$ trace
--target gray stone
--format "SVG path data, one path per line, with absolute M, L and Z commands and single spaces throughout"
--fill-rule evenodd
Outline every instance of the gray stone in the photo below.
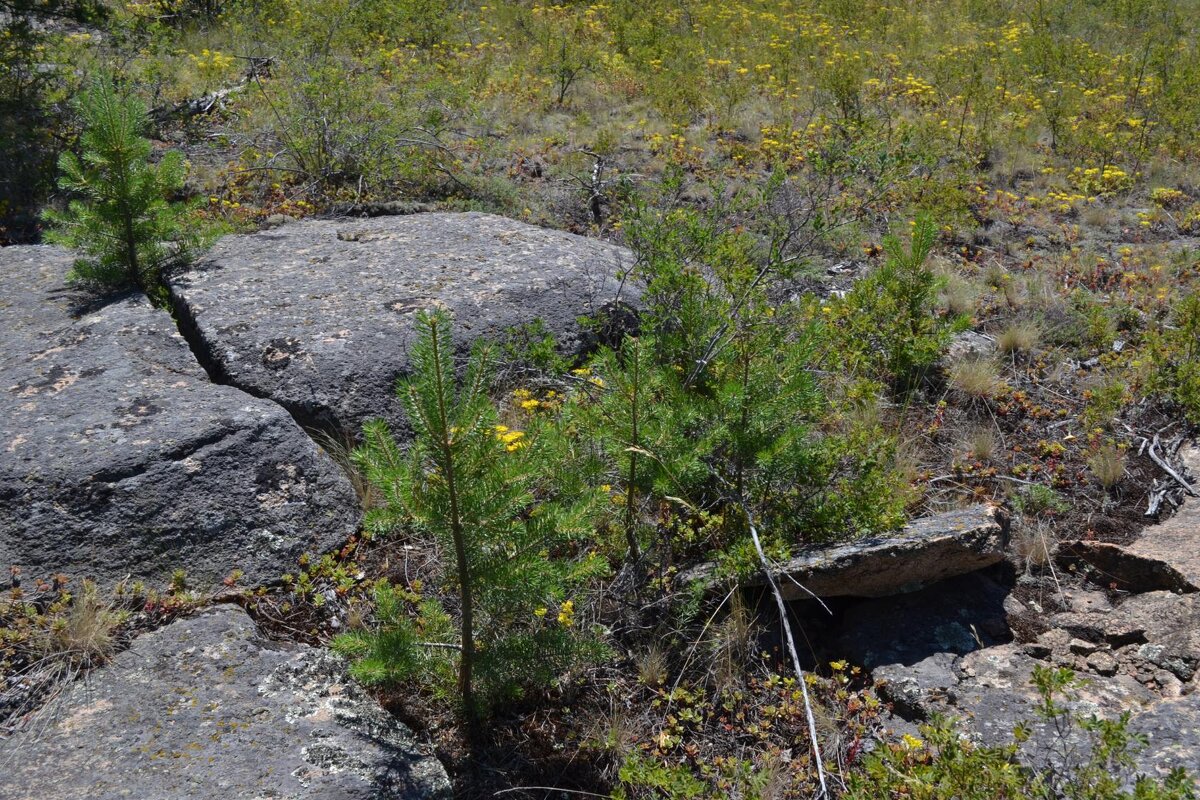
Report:
M 1145 529 L 1136 541 L 1126 546 L 1084 541 L 1074 543 L 1067 550 L 1101 571 L 1106 580 L 1114 580 L 1123 588 L 1139 592 L 1151 591 L 1160 589 L 1191 592 L 1200 591 L 1200 497 L 1185 497 L 1180 509 L 1169 519 Z M 1180 451 L 1180 457 L 1185 473 L 1200 475 L 1200 447 L 1191 444 Z
M 1038 661 L 1027 656 L 1020 645 L 1006 644 L 975 651 L 946 664 L 942 656 L 934 656 L 908 668 L 892 665 L 874 670 L 872 676 L 887 682 L 880 690 L 902 717 L 898 730 L 911 730 L 908 720 L 922 721 L 935 713 L 948 714 L 958 719 L 965 732 L 977 741 L 992 746 L 1012 743 L 1014 727 L 1025 723 L 1031 736 L 1020 748 L 1019 760 L 1037 770 L 1066 769 L 1084 762 L 1090 746 L 1087 734 L 1076 726 L 1060 727 L 1040 719 L 1036 711 L 1037 695 L 1029 680 Z M 1193 768 L 1200 738 L 1200 695 L 1164 700 L 1129 676 L 1087 676 L 1085 683 L 1058 698 L 1075 714 L 1113 719 L 1126 710 L 1131 714 L 1130 731 L 1147 735 L 1149 746 L 1135 754 L 1135 769 L 1124 777 L 1131 778 L 1137 773 L 1162 775 L 1175 767 Z
M 873 680 L 881 681 L 880 695 L 892 704 L 894 712 L 909 720 L 925 720 L 933 712 L 945 705 L 945 693 L 959 683 L 956 668 L 957 657 L 951 653 L 937 653 L 909 666 L 894 663 L 881 666 L 872 671 Z
M 1113 613 L 1114 624 L 1121 630 L 1131 632 L 1130 637 L 1136 642 L 1145 642 L 1152 647 L 1143 648 L 1145 658 L 1155 665 L 1172 673 L 1184 682 L 1191 681 L 1200 666 L 1200 594 L 1176 595 L 1169 592 L 1153 592 L 1131 597 Z
M 0 743 L 0 795 L 7 800 L 116 800 L 121 797 L 142 800 L 257 800 L 264 797 L 280 800 L 411 800 L 449 796 L 449 782 L 442 766 L 415 741 L 412 734 L 346 677 L 343 662 L 322 649 L 268 641 L 259 636 L 251 619 L 239 607 L 222 606 L 139 637 L 130 648 L 74 686 L 48 709 L 40 722 Z
M 948 364 L 965 358 L 989 356 L 995 352 L 997 347 L 995 339 L 989 336 L 973 331 L 964 331 L 954 336 L 950 342 L 943 358 L 943 363 Z
M 249 583 L 268 581 L 289 570 L 304 551 L 320 552 L 338 545 L 355 531 L 361 514 L 354 492 L 338 465 L 321 452 L 279 405 L 209 382 L 167 313 L 153 308 L 141 297 L 129 297 L 73 318 L 73 299 L 62 285 L 73 258 L 64 250 L 46 247 L 0 248 L 0 270 L 6 277 L 0 292 L 0 515 L 0 569 L 19 564 L 27 578 L 57 573 L 92 577 L 108 585 L 127 575 L 160 583 L 182 567 L 198 588 L 214 587 L 235 568 L 243 571 Z
M 1081 727 L 1052 724 L 1037 717 L 1037 696 L 1030 679 L 1036 666 L 1069 666 L 1085 682 L 1058 697 L 1074 714 L 1112 719 L 1130 713 L 1129 731 L 1148 738 L 1148 747 L 1135 753 L 1135 769 L 1119 776 L 1128 789 L 1137 773 L 1161 777 L 1176 766 L 1196 771 L 1200 737 L 1200 594 L 1191 590 L 1190 563 L 1194 558 L 1197 532 L 1185 510 L 1170 521 L 1147 529 L 1140 540 L 1127 548 L 1097 545 L 1093 553 L 1112 547 L 1126 559 L 1125 583 L 1143 590 L 1114 605 L 1102 591 L 1067 587 L 1056 595 L 1066 610 L 1051 616 L 1035 642 L 999 644 L 978 649 L 928 635 L 944 629 L 948 618 L 971 605 L 952 593 L 945 596 L 940 609 L 936 602 L 908 608 L 914 594 L 894 601 L 892 610 L 879 601 L 846 612 L 847 623 L 866 627 L 862 640 L 872 645 L 856 653 L 875 678 L 886 682 L 880 690 L 900 716 L 896 729 L 911 732 L 914 723 L 940 712 L 960 719 L 967 734 L 987 745 L 1010 744 L 1017 723 L 1028 723 L 1029 738 L 1019 748 L 1019 760 L 1036 770 L 1068 773 L 1085 761 L 1092 743 Z M 998 606 L 1012 616 L 1017 607 L 1005 599 Z M 872 628 L 871 611 L 879 616 L 878 625 Z M 904 646 L 886 644 L 894 639 Z
M 912 591 L 947 578 L 973 572 L 1003 561 L 1007 536 L 996 508 L 986 505 L 972 507 L 916 520 L 897 533 L 869 537 L 836 546 L 807 549 L 778 568 L 779 586 L 785 598 L 791 600 L 807 599 L 810 595 L 796 583 L 820 597 L 846 596 L 879 597 Z M 764 578 L 746 580 L 746 585 L 762 585 Z
M 1077 655 L 1088 656 L 1100 649 L 1100 645 L 1093 642 L 1076 639 L 1072 639 L 1068 644 L 1069 651 Z
M 1090 670 L 1102 676 L 1111 676 L 1116 675 L 1118 668 L 1118 663 L 1112 653 L 1105 651 L 1099 651 L 1091 654 L 1087 659 L 1087 665 Z
M 368 220 L 315 220 L 281 226 L 275 230 L 223 238 L 194 269 L 173 279 L 171 289 L 182 326 L 216 379 L 281 403 L 307 425 L 357 434 L 365 420 L 380 416 L 398 425 L 402 420 L 395 394 L 395 382 L 409 371 L 407 350 L 413 339 L 415 315 L 419 310 L 443 307 L 453 312 L 460 351 L 479 338 L 496 338 L 511 328 L 540 318 L 568 352 L 582 348 L 585 337 L 577 318 L 598 313 L 623 294 L 618 273 L 633 266 L 630 252 L 602 242 L 481 213 L 430 213 Z

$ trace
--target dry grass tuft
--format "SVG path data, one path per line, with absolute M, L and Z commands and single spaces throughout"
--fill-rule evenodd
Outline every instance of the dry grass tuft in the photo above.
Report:
M 730 612 L 724 620 L 713 627 L 709 644 L 711 656 L 711 671 L 715 685 L 719 693 L 736 685 L 744 678 L 746 662 L 751 652 L 755 631 L 755 619 L 738 593 L 734 592 L 731 598 Z
M 980 426 L 969 431 L 964 440 L 965 448 L 972 457 L 979 461 L 989 461 L 994 455 L 1000 443 L 995 426 Z
M 312 438 L 334 461 L 342 470 L 349 480 L 364 511 L 369 510 L 382 504 L 382 498 L 377 487 L 370 481 L 354 461 L 353 453 L 357 445 L 350 434 L 334 435 L 324 431 L 310 431 Z
M 1004 384 L 1000 377 L 997 364 L 989 358 L 967 358 L 955 363 L 950 367 L 948 377 L 951 388 L 969 398 L 981 400 L 991 399 L 1000 392 Z
M 951 275 L 947 277 L 945 285 L 942 291 L 942 300 L 947 312 L 954 316 L 973 315 L 976 310 L 980 294 L 979 288 L 968 280 L 956 275 Z
M 1051 564 L 1058 547 L 1058 542 L 1049 526 L 1043 521 L 1032 523 L 1025 521 L 1014 521 L 1013 542 L 1013 549 L 1021 564 L 1027 572 L 1044 568 Z
M 1125 454 L 1122 449 L 1110 443 L 1104 443 L 1088 460 L 1088 466 L 1106 491 L 1112 489 L 1123 477 L 1125 473 Z
M 997 337 L 997 350 L 1004 355 L 1015 355 L 1029 353 L 1039 345 L 1041 333 L 1039 326 L 1034 322 L 1026 320 L 1012 323 Z
M 662 685 L 666 682 L 668 675 L 668 668 L 666 655 L 664 651 L 655 644 L 638 660 L 638 681 L 647 687 L 657 687 Z
M 90 667 L 106 662 L 115 650 L 114 632 L 125 616 L 102 599 L 95 584 L 86 580 L 80 593 L 66 612 L 54 619 L 42 636 L 42 648 L 46 656 L 62 656 L 82 666 Z

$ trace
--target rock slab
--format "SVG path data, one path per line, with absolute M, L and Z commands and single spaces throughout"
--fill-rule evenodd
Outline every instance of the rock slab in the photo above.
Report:
M 1162 589 L 1186 592 L 1200 592 L 1200 498 L 1188 496 L 1175 514 L 1159 524 L 1147 528 L 1137 540 L 1126 546 L 1097 542 L 1079 541 L 1070 547 L 1071 552 L 1097 568 L 1124 588 L 1139 591 Z M 1200 446 L 1193 444 L 1179 452 L 1186 475 L 1200 476 Z
M 617 276 L 634 263 L 630 252 L 602 242 L 481 213 L 426 213 L 366 220 L 315 220 L 283 225 L 275 230 L 223 238 L 194 269 L 176 278 L 170 286 L 182 326 L 216 379 L 281 403 L 308 426 L 357 435 L 364 421 L 377 416 L 401 423 L 394 385 L 408 370 L 407 350 L 413 339 L 416 312 L 441 306 L 454 313 L 456 335 L 463 349 L 477 338 L 498 338 L 509 329 L 540 319 L 566 351 L 578 349 L 586 340 L 577 318 L 598 313 L 628 292 Z
M 1200 745 L 1200 595 L 1157 591 L 1135 595 L 1114 606 L 1103 592 L 1078 588 L 1062 590 L 1056 598 L 1066 608 L 1049 616 L 1049 627 L 1032 642 L 991 644 L 982 625 L 977 629 L 985 635 L 972 645 L 946 637 L 948 618 L 961 617 L 966 595 L 947 592 L 942 584 L 941 609 L 932 600 L 923 607 L 912 607 L 919 595 L 907 597 L 897 612 L 909 620 L 905 626 L 886 609 L 863 607 L 859 617 L 881 616 L 881 621 L 862 635 L 852 630 L 841 651 L 872 668 L 872 678 L 884 682 L 880 692 L 902 719 L 914 724 L 941 712 L 959 719 L 964 730 L 988 745 L 1012 743 L 1014 726 L 1029 721 L 1032 736 L 1021 747 L 1021 760 L 1037 769 L 1062 769 L 1070 752 L 1078 765 L 1090 747 L 1089 737 L 1079 728 L 1061 729 L 1038 718 L 1037 695 L 1031 681 L 1035 666 L 1069 668 L 1085 682 L 1059 697 L 1075 714 L 1113 719 L 1128 711 L 1130 731 L 1147 736 L 1147 746 L 1135 752 L 1135 772 L 1162 777 L 1177 766 L 1195 771 Z M 996 616 L 994 592 L 973 592 L 992 613 L 974 616 L 982 621 Z M 1021 604 L 1010 595 L 1001 603 L 1008 614 L 1019 612 Z M 936 646 L 923 649 L 912 646 L 923 640 Z
M 440 763 L 422 750 L 410 732 L 347 679 L 342 661 L 322 649 L 268 641 L 260 637 L 252 620 L 239 607 L 222 606 L 137 638 L 129 649 L 79 683 L 49 709 L 49 726 L 34 727 L 0 743 L 0 796 L 6 800 L 114 800 L 134 797 L 138 800 L 259 800 L 413 800 L 448 797 L 450 784 Z
M 982 504 L 916 520 L 897 532 L 858 539 L 843 544 L 805 548 L 800 554 L 776 567 L 775 579 L 785 600 L 803 600 L 818 597 L 882 597 L 914 591 L 947 578 L 968 574 L 1003 561 L 1007 539 L 1007 527 L 999 509 L 991 505 Z M 685 573 L 680 578 L 685 582 L 701 582 L 716 587 L 715 565 L 707 564 Z M 766 578 L 762 574 L 742 580 L 744 586 L 766 586 Z
M 210 382 L 167 313 L 153 308 L 143 297 L 130 297 L 78 316 L 62 282 L 73 260 L 66 250 L 48 247 L 0 248 L 0 342 L 0 549 L 0 570 L 17 564 L 27 579 L 61 573 L 112 584 L 128 575 L 160 584 L 182 567 L 196 588 L 215 587 L 236 568 L 252 583 L 269 581 L 290 570 L 304 551 L 321 552 L 339 545 L 356 530 L 361 512 L 353 490 L 340 468 L 315 445 L 280 405 Z

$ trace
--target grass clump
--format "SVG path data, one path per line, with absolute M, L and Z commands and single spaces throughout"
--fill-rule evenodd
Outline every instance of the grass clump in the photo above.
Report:
M 952 389 L 972 401 L 986 401 L 994 398 L 1004 389 L 1004 383 L 999 374 L 999 367 L 993 359 L 982 357 L 968 357 L 957 361 L 950 366 L 948 373 L 949 384 Z
M 1028 320 L 1015 322 L 1005 328 L 997 338 L 997 349 L 1000 354 L 1014 356 L 1031 352 L 1039 344 L 1041 332 L 1039 326 L 1034 322 Z
M 1110 442 L 1105 442 L 1098 447 L 1095 452 L 1088 460 L 1088 465 L 1092 473 L 1106 491 L 1112 489 L 1124 477 L 1126 469 L 1126 456 L 1124 450 Z

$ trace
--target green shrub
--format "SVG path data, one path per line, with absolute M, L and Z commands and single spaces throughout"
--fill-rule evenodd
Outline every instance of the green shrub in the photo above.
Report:
M 563 415 L 576 436 L 596 442 L 606 457 L 605 482 L 621 485 L 626 552 L 636 553 L 644 543 L 642 519 L 666 497 L 673 511 L 669 546 L 681 557 L 704 552 L 737 564 L 747 560 L 748 515 L 753 516 L 774 549 L 786 552 L 792 545 L 890 528 L 901 521 L 904 502 L 899 479 L 890 466 L 895 442 L 877 426 L 827 425 L 829 409 L 813 368 L 826 329 L 808 322 L 794 305 L 771 301 L 770 282 L 785 268 L 747 232 L 726 227 L 717 216 L 635 202 L 630 206 L 624 230 L 637 255 L 634 277 L 644 288 L 643 336 L 627 339 L 620 349 L 602 351 L 589 365 L 587 390 L 573 393 Z
M 439 608 L 423 601 L 416 623 L 399 615 L 397 594 L 385 588 L 375 596 L 382 612 L 378 629 L 342 640 L 341 648 L 359 658 L 358 675 L 381 683 L 440 670 L 439 664 L 457 654 L 458 692 L 471 719 L 528 689 L 545 687 L 593 645 L 577 618 L 574 592 L 588 580 L 607 570 L 607 563 L 576 548 L 586 528 L 580 521 L 588 511 L 588 500 L 551 498 L 534 491 L 539 467 L 546 469 L 533 436 L 498 424 L 496 411 L 489 397 L 487 351 L 475 350 L 461 385 L 456 379 L 449 317 L 441 312 L 420 316 L 419 337 L 412 351 L 413 377 L 398 389 L 415 436 L 410 449 L 404 454 L 383 421 L 373 421 L 364 428 L 365 443 L 354 458 L 383 495 L 386 505 L 372 512 L 368 525 L 406 525 L 433 537 L 453 559 L 444 580 L 458 607 L 458 641 L 420 641 L 415 632 L 421 620 L 443 620 Z M 440 621 L 425 634 L 449 632 Z
M 70 140 L 61 133 L 67 127 L 63 111 L 54 100 L 69 79 L 69 70 L 47 68 L 47 46 L 53 39 L 52 29 L 68 27 L 62 21 L 94 24 L 104 20 L 106 8 L 90 0 L 0 0 L 0 245 L 36 240 L 40 207 L 53 188 L 57 155 Z
M 93 288 L 108 289 L 135 286 L 151 297 L 160 297 L 164 268 L 187 257 L 192 246 L 181 206 L 170 202 L 170 196 L 182 189 L 186 168 L 181 152 L 168 151 L 157 164 L 150 163 L 151 143 L 144 135 L 148 122 L 146 107 L 132 95 L 121 96 L 109 80 L 96 80 L 86 89 L 76 106 L 85 126 L 80 140 L 81 154 L 64 153 L 60 159 L 60 188 L 76 196 L 63 211 L 50 210 L 44 215 L 53 227 L 46 240 L 82 251 L 84 255 L 76 261 L 70 279 Z
M 1200 292 L 1193 291 L 1183 297 L 1174 308 L 1170 325 L 1150 336 L 1149 350 L 1155 371 L 1151 379 L 1151 389 L 1168 397 L 1178 404 L 1184 416 L 1191 424 L 1200 425 Z
M 910 247 L 906 248 L 896 236 L 885 238 L 884 247 L 887 257 L 884 263 L 868 276 L 858 281 L 842 301 L 833 304 L 831 318 L 842 355 L 841 360 L 853 370 L 884 379 L 901 392 L 911 389 L 940 356 L 954 333 L 967 327 L 966 316 L 943 316 L 938 313 L 938 297 L 944 281 L 925 264 L 936 240 L 936 228 L 929 217 L 921 216 L 914 224 Z

